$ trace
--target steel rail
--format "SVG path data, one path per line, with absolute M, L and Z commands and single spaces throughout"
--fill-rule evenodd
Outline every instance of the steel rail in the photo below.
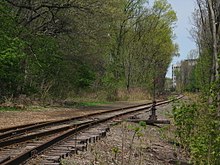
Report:
M 27 125 L 26 124 L 23 128 L 22 126 L 15 127 L 11 127 L 10 129 L 11 131 L 0 134 L 0 147 L 6 146 L 1 144 L 3 144 L 3 142 L 8 141 L 13 138 L 15 138 L 18 136 L 20 136 L 25 133 L 28 133 L 28 131 L 32 131 L 36 130 L 50 126 L 50 127 L 64 123 L 62 124 L 64 124 L 68 122 L 72 122 L 75 120 L 83 119 L 84 118 L 91 117 L 96 115 L 108 113 L 117 111 L 124 110 L 131 108 L 134 108 L 140 106 L 149 105 L 152 103 L 147 103 L 149 104 L 143 104 L 131 106 L 126 107 L 122 108 L 118 108 L 116 109 L 99 112 L 85 115 L 80 116 L 66 119 L 53 121 L 51 122 L 46 122 L 38 123 Z M 7 144 L 9 145 L 12 144 L 11 142 Z M 11 130 L 13 128 L 16 130 Z M 156 103 L 159 104 L 160 104 L 160 102 Z M 19 128 L 21 129 L 18 129 Z
M 33 123 L 22 125 L 9 127 L 0 129 L 0 133 L 10 132 L 8 131 L 10 131 L 19 129 L 31 126 L 40 124 L 45 123 L 46 123 L 44 120 L 43 122 Z
M 32 135 L 20 137 L 15 137 L 22 134 L 20 133 L 27 133 L 27 131 L 31 131 L 44 127 L 48 126 L 52 126 L 67 122 L 73 122 L 74 120 L 81 119 L 98 115 L 106 114 L 108 113 L 115 112 L 119 111 L 138 107 L 143 106 L 151 105 L 151 103 L 147 103 L 149 104 L 144 104 L 136 105 L 128 107 L 114 109 L 101 112 L 94 113 L 76 117 L 67 119 L 50 122 L 45 122 L 38 125 L 37 124 L 29 126 L 30 127 L 20 129 L 18 130 L 8 132 L 4 134 L 0 135 L 0 147 L 3 147 L 17 143 L 23 142 L 28 140 L 53 134 L 63 131 L 67 130 L 74 126 L 74 125 L 77 126 L 77 124 L 73 124 L 65 127 L 52 130 L 40 132 L 41 133 L 36 133 Z M 159 105 L 162 103 L 166 102 L 167 103 L 171 101 L 161 101 L 156 104 Z M 10 137 L 10 139 L 3 139 L 7 137 Z M 176 99 L 178 99 L 182 97 L 182 96 L 178 98 Z
M 24 142 L 29 140 L 38 138 L 54 134 L 68 130 L 74 127 L 77 127 L 83 124 L 92 122 L 93 121 L 87 121 L 87 122 L 79 123 L 74 124 L 66 126 L 60 128 L 56 128 L 51 130 L 41 131 L 43 132 L 35 133 L 33 134 L 20 137 L 18 137 L 16 138 L 3 141 L 0 142 L 0 147 L 3 147 L 18 143 Z
M 83 115 L 78 116 L 76 117 L 59 120 L 46 122 L 34 123 L 26 125 L 15 127 L 6 128 L 1 130 L 0 131 L 1 132 L 3 132 L 5 130 L 10 130 L 1 134 L 0 135 L 0 139 L 3 140 L 5 138 L 13 136 L 17 136 L 23 133 L 28 133 L 26 132 L 30 131 L 50 126 L 57 125 L 62 123 L 71 122 L 75 120 L 77 120 L 102 114 L 118 111 L 124 110 L 141 106 L 150 105 L 152 104 L 150 103 L 146 103 L 144 104 L 140 104 L 131 106 L 127 106 L 122 108 L 118 108 L 110 110 L 106 110 L 106 111 L 99 112 Z
M 16 157 L 11 160 L 5 162 L 3 165 L 16 165 L 24 162 L 31 158 L 33 156 L 37 154 L 41 153 L 49 147 L 61 141 L 62 141 L 68 137 L 73 135 L 82 130 L 87 129 L 92 126 L 105 122 L 114 118 L 116 118 L 127 114 L 136 113 L 150 108 L 151 106 L 151 104 L 147 104 L 149 105 L 142 106 L 141 108 L 137 108 L 137 107 L 138 106 L 134 106 L 131 108 L 136 108 L 135 110 L 129 110 L 125 112 L 122 111 L 121 113 L 117 114 L 113 114 L 107 117 L 95 120 L 86 124 L 82 124 L 82 125 L 76 128 L 70 129 L 58 136 L 49 141 L 45 142 L 45 143 L 34 148 Z M 169 103 L 174 100 L 169 100 L 171 101 L 162 101 L 155 105 L 157 106 Z M 180 97 L 176 99 L 180 99 L 182 97 Z M 121 108 L 120 110 L 122 110 Z

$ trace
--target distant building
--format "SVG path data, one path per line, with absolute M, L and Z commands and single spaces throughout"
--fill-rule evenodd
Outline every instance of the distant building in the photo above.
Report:
M 189 59 L 181 61 L 181 63 L 174 65 L 172 65 L 172 76 L 173 88 L 178 89 L 176 90 L 181 90 L 183 89 L 190 83 L 191 79 L 191 75 L 195 65 L 197 64 L 197 59 Z
M 172 87 L 175 88 L 176 88 L 177 82 L 177 75 L 179 71 L 180 73 L 180 64 L 173 64 L 172 67 Z

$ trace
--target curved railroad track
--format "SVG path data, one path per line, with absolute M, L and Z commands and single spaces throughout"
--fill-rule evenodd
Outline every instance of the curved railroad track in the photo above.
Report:
M 27 163 L 28 164 L 37 164 L 29 161 L 32 157 L 36 159 L 34 161 L 38 164 L 59 165 L 61 159 L 72 154 L 74 154 L 80 151 L 86 150 L 88 142 L 94 142 L 100 138 L 105 136 L 113 119 L 124 119 L 141 112 L 150 111 L 152 104 L 151 103 L 147 104 L 144 104 L 121 108 L 99 112 L 67 119 L 48 122 L 44 122 L 25 125 L 0 130 L 0 165 L 14 165 Z M 161 101 L 157 102 L 157 106 L 161 105 L 166 104 L 172 101 L 172 100 L 168 101 Z M 179 100 L 182 96 L 177 97 Z

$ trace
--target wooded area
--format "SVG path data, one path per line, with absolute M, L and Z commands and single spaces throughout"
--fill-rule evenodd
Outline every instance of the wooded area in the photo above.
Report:
M 164 90 L 166 73 L 173 56 L 178 55 L 178 46 L 172 41 L 175 37 L 173 30 L 177 17 L 170 4 L 165 0 L 155 0 L 152 6 L 145 0 L 15 0 L 0 0 L 0 103 L 9 98 L 17 98 L 22 95 L 31 98 L 38 98 L 42 100 L 51 99 L 62 99 L 79 95 L 84 92 L 97 93 L 101 91 L 105 93 L 104 100 L 118 100 L 118 90 L 125 90 L 127 95 L 133 89 L 140 89 L 151 95 L 154 87 L 158 94 Z M 197 49 L 190 52 L 199 56 L 191 72 L 191 76 L 180 89 L 198 93 L 186 102 L 176 104 L 173 109 L 173 113 L 176 127 L 177 144 L 181 146 L 190 157 L 193 164 L 207 164 L 220 165 L 220 86 L 219 71 L 220 51 L 219 47 L 220 41 L 220 0 L 195 0 L 197 7 L 193 14 L 193 27 L 191 34 L 197 45 Z
M 156 0 L 153 6 L 148 5 L 146 1 L 142 0 L 113 0 L 109 1 L 101 0 L 77 0 L 73 1 L 69 0 L 4 0 L 0 2 L 0 20 L 1 24 L 0 29 L 0 79 L 1 89 L 0 93 L 1 99 L 8 97 L 17 97 L 22 94 L 28 96 L 33 96 L 41 98 L 51 97 L 52 98 L 66 98 L 71 93 L 77 94 L 82 91 L 98 91 L 102 90 L 107 92 L 107 99 L 112 100 L 117 99 L 117 89 L 123 89 L 140 88 L 150 92 L 154 81 L 156 82 L 158 88 L 163 89 L 165 81 L 165 74 L 174 54 L 177 50 L 177 45 L 173 43 L 173 27 L 176 20 L 176 15 L 166 0 Z
M 197 7 L 193 14 L 193 23 L 194 27 L 191 31 L 192 36 L 196 43 L 198 55 L 197 63 L 192 74 L 191 85 L 191 89 L 197 89 L 197 95 L 187 102 L 181 103 L 174 107 L 174 117 L 177 128 L 177 136 L 181 145 L 189 155 L 193 164 L 205 164 L 216 165 L 220 164 L 220 93 L 219 67 L 220 53 L 219 45 L 220 41 L 220 30 L 219 26 L 220 22 L 220 2 L 217 0 L 196 0 Z

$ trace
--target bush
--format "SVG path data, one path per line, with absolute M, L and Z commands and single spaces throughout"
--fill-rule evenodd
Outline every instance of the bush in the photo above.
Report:
M 176 134 L 177 138 L 182 146 L 184 147 L 185 151 L 189 153 L 191 157 L 193 164 L 209 164 L 216 165 L 220 163 L 220 148 L 219 150 L 220 142 L 220 131 L 219 129 L 220 123 L 215 115 L 213 115 L 217 108 L 211 106 L 206 102 L 202 103 L 198 103 L 202 100 L 198 100 L 197 102 L 193 102 L 189 103 L 183 102 L 176 103 L 173 108 L 173 113 L 176 129 Z

